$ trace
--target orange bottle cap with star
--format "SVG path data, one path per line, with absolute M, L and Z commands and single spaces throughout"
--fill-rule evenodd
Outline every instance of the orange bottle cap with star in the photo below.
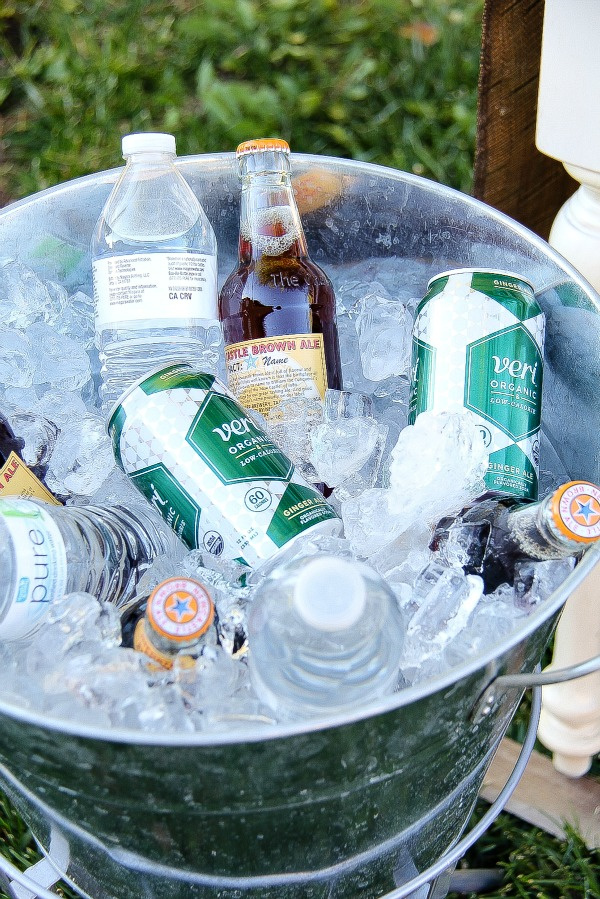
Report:
M 157 586 L 149 596 L 146 609 L 147 620 L 153 631 L 162 638 L 170 642 L 183 646 L 191 644 L 207 631 L 214 619 L 214 604 L 211 596 L 204 585 L 190 577 L 177 577 L 167 579 Z
M 600 487 L 590 482 L 584 481 L 572 481 L 562 485 L 553 493 L 550 505 L 552 520 L 558 531 L 569 539 L 581 544 L 590 544 L 600 539 Z
M 255 139 L 245 141 L 239 144 L 236 150 L 236 155 L 238 159 L 244 155 L 258 152 L 273 151 L 280 151 L 289 154 L 290 150 L 289 144 L 284 139 L 270 138 L 268 139 Z

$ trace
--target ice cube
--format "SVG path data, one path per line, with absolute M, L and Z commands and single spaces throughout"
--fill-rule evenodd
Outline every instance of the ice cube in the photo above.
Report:
M 390 487 L 395 507 L 407 505 L 413 507 L 417 503 L 421 514 L 426 521 L 433 523 L 443 516 L 460 510 L 468 501 L 486 491 L 484 479 L 488 462 L 487 453 L 477 420 L 471 412 L 441 413 L 425 412 L 418 416 L 414 424 L 403 430 L 391 454 L 390 467 Z
M 50 384 L 59 389 L 72 390 L 81 389 L 91 377 L 90 360 L 83 346 L 77 341 L 42 322 L 36 322 L 28 328 L 27 334 L 32 345 L 35 349 L 35 361 L 34 384 Z
M 466 625 L 446 647 L 445 656 L 449 668 L 462 664 L 467 659 L 474 659 L 491 650 L 501 642 L 515 632 L 526 613 L 515 607 L 513 588 L 504 583 L 493 593 L 483 596 L 475 608 Z
M 57 491 L 59 495 L 72 495 L 89 496 L 96 491 L 107 477 L 111 474 L 115 464 L 111 442 L 106 432 L 103 417 L 88 413 L 82 417 L 64 426 L 59 435 L 50 462 L 47 478 L 49 489 Z
M 15 327 L 0 327 L 0 384 L 6 387 L 27 388 L 32 387 L 36 365 L 36 355 L 40 349 L 34 350 L 27 336 Z
M 306 478 L 313 483 L 317 483 L 319 479 L 312 464 L 308 461 L 310 456 L 310 437 L 312 430 L 322 421 L 322 403 L 320 398 L 306 397 L 296 397 L 284 401 L 271 409 L 265 417 L 267 433 L 278 446 L 299 469 Z
M 371 394 L 377 386 L 376 382 L 367 379 L 363 372 L 360 356 L 356 349 L 357 337 L 355 323 L 346 315 L 338 317 L 338 337 L 342 367 L 342 381 L 346 389 Z
M 84 645 L 117 646 L 121 643 L 120 619 L 116 610 L 111 604 L 100 604 L 96 598 L 85 592 L 75 592 L 54 600 L 45 617 L 44 626 L 33 635 L 27 651 L 25 665 L 29 674 L 44 677 L 52 672 L 58 660 L 67 656 L 74 650 L 79 653 Z
M 9 420 L 14 432 L 25 442 L 21 454 L 24 461 L 28 466 L 45 465 L 51 456 L 58 436 L 58 429 L 56 425 L 42 415 L 31 412 L 20 411 L 10 415 Z
M 225 650 L 218 646 L 205 646 L 197 659 L 191 665 L 183 650 L 174 661 L 173 676 L 178 690 L 191 716 L 202 715 L 210 708 L 216 705 L 225 710 L 239 687 L 243 674 L 241 664 L 233 660 Z
M 395 515 L 388 505 L 390 490 L 375 487 L 364 491 L 359 496 L 346 500 L 341 506 L 341 513 L 344 526 L 344 534 L 358 558 L 368 558 L 383 546 L 391 542 L 405 530 L 403 516 Z
M 564 559 L 540 561 L 536 562 L 527 560 L 519 563 L 515 566 L 514 591 L 514 601 L 517 608 L 530 612 L 559 588 L 574 568 L 575 562 L 574 557 Z
M 53 300 L 44 284 L 35 273 L 21 263 L 14 260 L 1 260 L 0 265 L 0 321 L 15 328 L 26 328 L 38 319 L 51 314 L 53 307 Z
M 4 391 L 3 402 L 4 412 L 8 411 L 8 407 L 12 407 L 16 411 L 25 411 L 34 407 L 38 399 L 38 394 L 36 388 L 32 386 L 28 388 L 9 387 Z
M 365 377 L 373 381 L 382 381 L 388 377 L 406 374 L 410 365 L 412 316 L 401 302 L 388 299 L 375 293 L 371 293 L 361 299 L 358 305 L 359 314 L 356 323 L 360 356 Z
M 432 561 L 418 576 L 414 584 L 412 600 L 417 609 L 408 622 L 404 658 L 414 664 L 440 653 L 444 648 L 465 626 L 469 618 L 483 594 L 483 581 L 478 575 L 465 575 L 461 569 L 447 568 Z
M 30 407 L 32 411 L 44 417 L 55 424 L 60 428 L 67 424 L 84 416 L 86 412 L 86 405 L 77 392 L 55 389 L 49 389 Z
M 363 271 L 358 276 L 346 278 L 336 287 L 336 306 L 338 315 L 347 314 L 353 317 L 357 317 L 359 310 L 359 304 L 364 297 L 374 293 L 378 294 L 382 296 L 387 296 L 386 291 L 383 285 L 377 281 L 365 280 Z
M 377 462 L 373 466 L 375 479 L 387 434 L 387 427 L 381 425 L 370 415 L 371 403 L 368 396 L 350 391 L 336 391 L 326 390 L 324 407 L 324 420 L 313 428 L 310 434 L 311 453 L 310 460 L 321 480 L 331 487 L 337 486 L 347 478 L 358 473 L 373 455 L 377 455 Z M 366 486 L 374 486 L 374 481 Z
M 57 331 L 74 339 L 83 347 L 89 350 L 94 343 L 95 317 L 94 301 L 86 294 L 81 291 L 78 291 L 68 298 L 65 291 L 65 298 L 59 312 L 50 322 Z

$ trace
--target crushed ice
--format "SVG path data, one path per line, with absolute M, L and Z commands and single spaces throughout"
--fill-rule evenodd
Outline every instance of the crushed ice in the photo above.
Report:
M 396 596 L 406 623 L 406 642 L 398 685 L 417 684 L 481 654 L 518 629 L 521 621 L 559 586 L 573 566 L 573 560 L 520 565 L 514 587 L 503 585 L 492 595 L 484 595 L 481 579 L 433 557 L 429 549 L 430 526 L 482 493 L 487 454 L 472 414 L 421 414 L 412 426 L 407 426 L 411 323 L 423 277 L 416 262 L 400 279 L 396 261 L 379 259 L 334 271 L 345 391 L 328 390 L 324 403 L 295 401 L 275 410 L 261 423 L 311 481 L 334 488 L 330 500 L 344 520 L 345 537 L 312 538 L 281 556 L 330 552 L 350 558 L 367 559 L 387 580 Z M 84 593 L 68 594 L 54 605 L 45 625 L 26 645 L 0 642 L 3 671 L 2 699 L 46 715 L 100 726 L 160 732 L 233 730 L 272 725 L 273 715 L 253 693 L 247 671 L 246 611 L 264 574 L 183 549 L 173 557 L 159 557 L 139 582 L 137 596 L 145 596 L 164 578 L 185 572 L 209 585 L 217 608 L 213 631 L 194 667 L 176 660 L 171 671 L 158 671 L 145 656 L 121 646 L 120 618 L 116 608 Z M 93 301 L 81 289 L 70 295 L 60 284 L 43 280 L 20 262 L 0 259 L 0 402 L 16 432 L 25 439 L 24 460 L 47 465 L 47 485 L 66 503 L 139 502 L 139 495 L 116 466 L 100 412 L 98 356 L 94 346 Z M 368 277 L 369 265 L 379 280 Z M 547 453 L 555 452 L 546 437 Z M 214 371 L 220 363 L 215 349 Z

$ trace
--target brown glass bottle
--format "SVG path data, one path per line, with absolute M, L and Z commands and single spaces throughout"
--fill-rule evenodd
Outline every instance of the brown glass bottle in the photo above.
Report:
M 0 413 L 0 497 L 9 496 L 38 499 L 54 504 L 60 504 L 56 498 L 48 491 L 43 482 L 46 468 L 40 465 L 29 467 L 25 464 L 21 456 L 24 446 L 24 441 L 15 435 L 6 417 Z
M 242 184 L 238 265 L 225 282 L 220 294 L 219 313 L 223 325 L 229 387 L 243 405 L 265 415 L 281 402 L 298 396 L 323 398 L 326 387 L 341 389 L 341 367 L 336 323 L 334 290 L 326 274 L 309 257 L 305 238 L 291 183 L 288 145 L 284 140 L 249 140 L 237 148 Z
M 600 540 L 600 487 L 587 481 L 573 481 L 563 484 L 538 502 L 522 501 L 517 497 L 487 491 L 472 502 L 455 517 L 446 517 L 436 524 L 430 546 L 448 564 L 460 565 L 467 574 L 478 574 L 483 578 L 486 593 L 492 592 L 502 583 L 513 584 L 516 564 L 524 560 L 540 561 L 564 558 L 578 555 L 590 545 Z

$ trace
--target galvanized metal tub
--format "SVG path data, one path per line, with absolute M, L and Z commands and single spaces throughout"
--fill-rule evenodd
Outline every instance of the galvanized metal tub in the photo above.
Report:
M 506 686 L 487 693 L 498 674 L 533 671 L 539 661 L 563 603 L 599 557 L 592 549 L 562 585 L 512 636 L 442 677 L 377 702 L 364 713 L 237 734 L 151 736 L 135 732 L 95 729 L 23 712 L 0 698 L 0 780 L 46 850 L 50 850 L 59 871 L 81 891 L 94 897 L 299 897 L 377 897 L 393 889 L 443 855 L 463 831 L 490 760 L 517 707 L 523 688 Z M 393 255 L 417 263 L 423 274 L 422 293 L 429 276 L 448 268 L 473 265 L 515 270 L 533 282 L 548 319 L 547 362 L 544 392 L 544 427 L 570 476 L 600 480 L 600 443 L 597 426 L 600 398 L 596 389 L 600 339 L 600 299 L 590 286 L 542 240 L 493 209 L 441 185 L 389 169 L 337 159 L 293 155 L 295 173 L 322 172 L 302 214 L 312 255 L 332 274 L 357 265 L 367 280 L 377 278 L 377 261 Z M 0 251 L 72 289 L 90 290 L 89 241 L 92 227 L 118 173 L 114 171 L 70 181 L 0 211 Z M 237 236 L 239 189 L 232 153 L 184 158 L 179 164 L 205 206 L 219 241 L 221 281 L 232 266 Z

